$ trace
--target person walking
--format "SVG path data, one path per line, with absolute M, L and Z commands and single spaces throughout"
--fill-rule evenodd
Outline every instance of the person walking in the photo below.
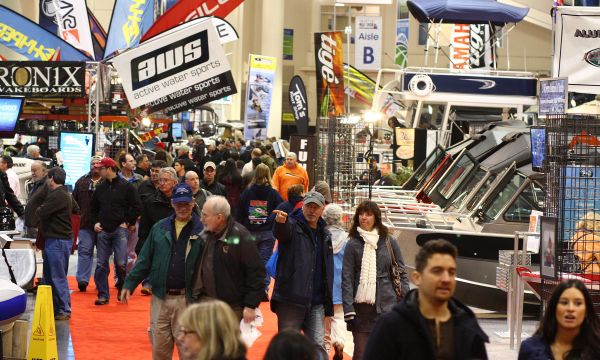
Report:
M 71 250 L 73 235 L 71 221 L 71 213 L 79 213 L 79 208 L 73 200 L 64 185 L 66 177 L 65 171 L 58 166 L 49 170 L 47 179 L 48 193 L 41 205 L 36 209 L 36 213 L 40 220 L 41 228 L 45 238 L 45 247 L 42 253 L 43 261 L 43 270 L 44 283 L 52 287 L 52 294 L 55 320 L 69 320 L 71 316 L 71 303 L 69 287 L 67 279 L 68 267 Z
M 117 174 L 117 165 L 115 161 L 109 158 L 104 158 L 94 166 L 98 167 L 103 181 L 97 186 L 92 198 L 91 212 L 94 229 L 97 234 L 97 265 L 95 270 L 94 279 L 98 292 L 98 297 L 94 304 L 99 305 L 106 305 L 109 301 L 108 281 L 109 267 L 109 258 L 114 253 L 117 281 L 116 285 L 120 293 L 126 275 L 127 255 L 127 244 L 129 232 L 135 230 L 137 219 L 141 212 L 141 204 L 135 187 Z
M 273 175 L 273 186 L 279 193 L 284 200 L 288 200 L 287 193 L 288 188 L 296 184 L 301 184 L 304 188 L 304 192 L 308 192 L 309 184 L 309 180 L 307 172 L 303 167 L 298 164 L 297 157 L 294 152 L 288 152 L 286 156 L 284 165 L 277 167 Z
M 349 234 L 350 238 L 344 253 L 342 277 L 342 289 L 344 318 L 347 324 L 348 331 L 352 331 L 354 342 L 354 348 L 353 359 L 361 360 L 369 336 L 379 316 L 388 311 L 399 302 L 392 280 L 391 271 L 393 260 L 404 269 L 404 264 L 401 252 L 396 242 L 389 234 L 389 230 L 382 223 L 381 212 L 377 204 L 372 201 L 364 201 L 357 206 Z M 402 294 L 408 293 L 409 289 L 407 273 L 403 271 L 401 279 Z
M 216 167 L 215 163 L 209 161 L 204 164 L 203 170 L 204 174 L 203 179 L 201 183 L 201 188 L 202 188 L 208 191 L 212 194 L 227 197 L 227 192 L 226 187 L 222 184 L 216 181 Z
M 322 194 L 313 191 L 306 194 L 302 208 L 294 210 L 290 215 L 280 210 L 273 210 L 276 215 L 273 229 L 273 233 L 279 242 L 279 254 L 273 294 L 271 301 L 271 310 L 277 314 L 279 331 L 289 328 L 298 331 L 302 331 L 315 344 L 320 359 L 327 359 L 327 354 L 324 345 L 324 316 L 333 316 L 333 302 L 332 298 L 333 278 L 333 259 L 331 235 L 326 228 L 325 221 L 321 218 L 325 205 L 325 200 Z
M 399 305 L 394 306 L 392 310 L 380 316 L 369 337 L 363 359 L 368 360 L 407 360 L 454 359 L 458 360 L 477 359 L 487 359 L 485 344 L 489 339 L 480 327 L 474 314 L 468 307 L 452 297 L 456 286 L 456 259 L 458 251 L 455 246 L 445 240 L 428 240 L 421 248 L 415 258 L 416 270 L 411 273 L 411 280 L 417 287 L 406 294 Z
M 179 316 L 186 307 L 187 303 L 192 301 L 192 281 L 196 268 L 197 261 L 202 251 L 202 242 L 198 239 L 203 227 L 199 216 L 192 211 L 195 205 L 191 188 L 186 183 L 180 183 L 173 188 L 170 203 L 175 213 L 155 223 L 146 239 L 136 263 L 131 271 L 127 276 L 120 296 L 122 302 L 128 303 L 134 290 L 147 276 L 152 286 L 151 315 L 152 356 L 154 360 L 167 360 L 172 358 L 174 344 L 176 344 L 181 358 L 181 344 L 175 340 L 179 334 L 178 323 Z

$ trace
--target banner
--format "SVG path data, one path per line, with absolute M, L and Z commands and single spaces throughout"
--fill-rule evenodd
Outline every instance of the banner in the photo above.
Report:
M 1 44 L 24 56 L 29 60 L 40 61 L 58 60 L 71 61 L 81 61 L 92 60 L 84 54 L 57 36 L 49 32 L 35 23 L 4 6 L 0 5 L 0 44 Z
M 163 133 L 167 132 L 169 128 L 169 124 L 167 124 L 162 125 L 162 126 L 147 132 L 139 134 L 138 135 L 140 138 L 143 143 L 150 141 L 155 137 L 162 133 Z
M 495 69 L 495 50 L 492 44 L 493 42 L 489 25 L 481 24 L 470 24 L 470 55 L 469 66 L 473 69 Z
M 409 24 L 409 19 L 397 19 L 396 30 L 396 41 L 395 64 L 399 65 L 401 68 L 405 68 L 407 66 L 408 48 Z
M 51 97 L 74 98 L 81 98 L 85 97 L 85 62 L 67 62 L 63 61 L 59 62 L 19 61 L 4 61 L 0 63 L 0 95 L 21 95 L 35 97 Z
M 600 94 L 600 47 L 598 41 L 600 31 L 594 29 L 600 28 L 600 9 L 596 7 L 557 7 L 556 12 L 556 24 L 554 28 L 554 48 L 552 72 L 552 77 L 564 77 L 569 79 L 569 91 L 574 92 Z
M 315 185 L 315 170 L 317 151 L 317 137 L 314 135 L 291 135 L 289 140 L 290 144 L 290 151 L 296 153 L 299 165 L 305 168 L 308 174 L 309 180 L 309 188 Z
M 176 113 L 237 93 L 229 65 L 212 22 L 204 21 L 142 44 L 114 58 L 113 63 L 119 74 L 131 108 L 136 108 L 147 104 L 147 113 L 163 109 L 168 114 Z
M 317 94 L 317 114 L 321 117 L 337 116 L 344 113 L 344 90 L 342 50 L 342 43 L 341 32 L 328 32 L 324 33 L 314 33 Z
M 356 16 L 355 55 L 355 68 L 362 70 L 378 70 L 381 68 L 382 48 L 382 17 L 362 16 Z
M 154 0 L 116 0 L 113 11 L 109 28 L 107 42 L 103 58 L 109 57 L 116 51 L 135 47 L 139 44 L 141 37 L 152 25 L 154 13 Z
M 401 109 L 402 105 L 389 94 L 381 93 L 380 101 L 376 104 L 373 104 L 373 97 L 375 93 L 376 82 L 366 75 L 348 64 L 344 64 L 344 70 L 343 72 L 346 86 L 345 91 L 352 98 L 364 104 L 366 109 L 371 109 L 374 105 L 377 110 L 383 113 L 388 117 L 395 115 L 396 111 Z
M 89 8 L 88 10 L 88 15 L 92 37 L 94 49 L 94 56 L 97 61 L 102 60 L 102 59 L 106 45 L 107 33 L 93 14 Z
M 253 139 L 262 140 L 266 139 L 269 120 L 274 80 L 275 80 L 276 58 L 259 55 L 250 54 L 249 65 L 249 76 L 246 94 L 246 99 L 244 117 L 244 135 L 245 139 Z
M 56 13 L 53 0 L 39 0 L 38 24 L 43 28 L 51 33 L 56 34 L 58 33 L 58 26 L 56 22 Z
M 92 57 L 94 53 L 86 2 L 85 0 L 53 0 L 55 8 L 55 12 L 59 31 L 59 36 L 73 46 Z
M 212 22 L 213 25 L 218 35 L 221 44 L 225 44 L 232 41 L 238 40 L 239 36 L 237 32 L 229 22 L 220 18 L 211 16 L 206 17 L 198 18 L 185 23 L 181 24 L 158 35 L 152 38 L 153 41 L 161 38 L 174 32 L 182 30 L 187 28 L 191 26 L 195 26 L 200 23 L 208 21 Z
M 305 86 L 300 76 L 296 75 L 290 80 L 289 91 L 289 100 L 296 123 L 296 127 L 297 131 L 300 135 L 304 135 L 308 134 L 308 124 L 309 120 L 308 115 L 308 106 Z
M 450 42 L 450 69 L 469 69 L 470 46 L 471 28 L 469 24 L 453 24 L 453 30 Z
M 161 16 L 153 24 L 143 35 L 142 42 L 146 41 L 155 36 L 180 24 L 204 16 L 215 16 L 223 19 L 243 2 L 243 0 L 180 0 L 171 7 Z

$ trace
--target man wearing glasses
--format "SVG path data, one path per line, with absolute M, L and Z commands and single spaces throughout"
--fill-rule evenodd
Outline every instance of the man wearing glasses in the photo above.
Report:
M 121 293 L 121 301 L 127 303 L 138 284 L 149 276 L 153 291 L 150 314 L 151 320 L 152 356 L 153 360 L 162 359 L 172 359 L 173 348 L 176 343 L 180 354 L 181 350 L 175 340 L 179 332 L 177 324 L 178 318 L 192 298 L 192 280 L 196 267 L 197 260 L 202 252 L 202 242 L 199 238 L 203 226 L 198 215 L 193 212 L 195 203 L 190 186 L 184 183 L 179 183 L 172 190 L 170 204 L 174 210 L 174 214 L 160 221 L 153 226 L 142 248 L 136 264 L 127 277 Z
M 91 210 L 91 216 L 97 236 L 97 264 L 94 276 L 94 280 L 98 291 L 98 297 L 94 304 L 99 305 L 106 305 L 109 301 L 109 287 L 108 283 L 109 265 L 109 257 L 114 253 L 117 281 L 116 285 L 120 292 L 126 274 L 127 254 L 127 243 L 129 232 L 135 230 L 137 219 L 141 212 L 141 203 L 136 188 L 126 180 L 117 175 L 117 165 L 115 161 L 109 158 L 104 158 L 94 166 L 100 169 L 100 175 L 104 180 L 97 186 L 92 199 Z

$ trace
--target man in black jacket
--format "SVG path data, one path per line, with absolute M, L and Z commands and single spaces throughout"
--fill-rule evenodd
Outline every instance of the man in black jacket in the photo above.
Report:
M 200 260 L 193 290 L 193 297 L 201 302 L 205 299 L 215 298 L 224 301 L 230 305 L 238 317 L 248 323 L 253 321 L 256 316 L 255 310 L 261 302 L 264 292 L 264 279 L 266 275 L 265 268 L 256 246 L 248 230 L 232 219 L 230 206 L 225 197 L 213 195 L 206 200 L 201 213 L 201 220 L 205 228 L 200 236 L 204 243 L 203 253 Z
M 466 306 L 452 297 L 456 284 L 456 264 L 457 248 L 446 240 L 432 240 L 425 243 L 416 256 L 415 264 L 416 270 L 411 274 L 412 280 L 419 288 L 409 292 L 400 304 L 396 305 L 393 310 L 381 316 L 371 334 L 364 355 L 364 360 L 409 359 L 414 360 L 425 359 L 487 359 L 485 343 L 489 341 L 487 336 L 480 327 L 472 311 Z
M 216 176 L 216 167 L 215 163 L 211 162 L 206 162 L 203 168 L 204 172 L 204 176 L 200 186 L 214 195 L 219 195 L 227 198 L 227 191 L 225 186 L 217 181 Z
M 333 284 L 333 250 L 330 232 L 325 228 L 327 223 L 321 218 L 325 205 L 325 200 L 322 194 L 315 191 L 309 191 L 305 196 L 302 208 L 295 210 L 289 214 L 280 210 L 273 210 L 276 215 L 273 229 L 273 233 L 279 241 L 279 251 L 275 281 L 275 285 L 271 302 L 271 310 L 277 314 L 279 331 L 286 329 L 302 330 L 307 337 L 316 345 L 320 359 L 327 359 L 327 353 L 324 346 L 324 316 L 333 316 L 333 302 L 332 298 Z
M 79 211 L 77 204 L 71 197 L 64 186 L 66 177 L 65 171 L 58 166 L 49 170 L 47 182 L 48 192 L 43 203 L 36 209 L 45 239 L 45 247 L 43 252 L 44 284 L 52 286 L 52 292 L 55 320 L 69 320 L 71 315 L 70 294 L 67 277 L 69 259 L 73 236 L 71 222 L 71 214 Z
M 91 216 L 94 223 L 94 229 L 97 233 L 97 264 L 94 276 L 94 280 L 98 291 L 98 298 L 95 302 L 96 306 L 108 304 L 109 298 L 108 279 L 110 255 L 114 252 L 115 264 L 117 279 L 117 287 L 120 293 L 126 274 L 127 254 L 127 240 L 130 231 L 135 231 L 136 221 L 141 212 L 141 204 L 135 187 L 126 180 L 117 175 L 117 165 L 115 161 L 109 158 L 104 158 L 94 166 L 100 169 L 100 174 L 104 181 L 98 185 L 93 195 L 91 207 Z

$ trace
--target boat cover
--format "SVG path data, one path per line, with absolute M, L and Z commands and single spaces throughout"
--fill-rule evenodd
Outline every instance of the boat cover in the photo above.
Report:
M 507 23 L 516 23 L 521 21 L 527 14 L 530 8 L 525 8 L 517 7 L 505 4 L 492 0 L 408 0 L 407 5 L 410 12 L 419 22 L 426 22 L 468 24 L 486 24 L 491 23 L 495 25 L 503 25 Z

